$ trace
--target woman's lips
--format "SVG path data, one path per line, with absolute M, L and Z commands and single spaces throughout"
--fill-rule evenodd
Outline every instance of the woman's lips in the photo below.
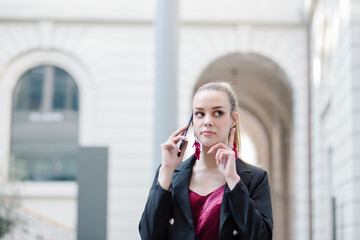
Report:
M 202 132 L 202 135 L 209 136 L 216 134 L 215 133 L 211 131 L 207 130 L 206 130 Z

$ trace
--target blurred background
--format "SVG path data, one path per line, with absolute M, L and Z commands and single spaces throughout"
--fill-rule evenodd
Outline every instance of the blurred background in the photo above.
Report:
M 159 153 L 161 143 L 177 128 L 185 125 L 191 112 L 192 97 L 197 88 L 207 82 L 221 80 L 231 83 L 236 89 L 239 101 L 242 136 L 242 159 L 267 170 L 270 178 L 274 219 L 274 240 L 356 240 L 360 235 L 360 186 L 360 76 L 360 2 L 355 0 L 239 0 L 90 0 L 84 1 L 0 0 L 0 239 L 13 240 L 33 239 L 92 240 L 139 239 L 138 226 L 155 170 L 161 161 Z M 194 153 L 191 141 L 185 155 Z

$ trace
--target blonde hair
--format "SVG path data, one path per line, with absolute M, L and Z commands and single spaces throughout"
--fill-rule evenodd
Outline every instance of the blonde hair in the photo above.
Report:
M 236 96 L 234 89 L 229 83 L 225 82 L 211 82 L 201 86 L 196 92 L 194 96 L 199 92 L 206 90 L 211 90 L 223 92 L 227 94 L 230 103 L 231 109 L 231 115 L 233 116 L 234 113 L 239 113 L 238 108 L 238 104 Z M 234 139 L 235 144 L 236 142 L 238 154 L 239 152 L 240 154 L 241 147 L 240 130 L 239 121 L 239 117 L 236 121 Z

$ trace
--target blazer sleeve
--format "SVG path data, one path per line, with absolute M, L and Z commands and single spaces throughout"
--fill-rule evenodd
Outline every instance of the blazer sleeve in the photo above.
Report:
M 250 192 L 241 179 L 230 192 L 229 188 L 226 194 L 229 200 L 230 208 L 235 221 L 240 231 L 239 232 L 243 239 L 264 240 L 272 239 L 273 222 L 270 190 L 267 173 L 262 169 L 258 178 L 259 179 L 254 179 L 255 184 L 251 182 L 250 185 L 254 184 L 254 187 L 249 186 Z
M 167 239 L 167 224 L 169 217 L 170 213 L 170 209 L 171 191 L 168 191 L 161 187 L 158 181 L 159 168 L 158 168 L 154 178 L 152 186 L 150 189 L 148 197 L 139 225 L 139 232 L 142 239 L 151 240 L 155 240 Z

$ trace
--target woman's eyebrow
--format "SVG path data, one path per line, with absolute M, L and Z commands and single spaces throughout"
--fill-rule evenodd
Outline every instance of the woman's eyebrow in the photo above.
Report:
M 214 109 L 225 108 L 224 106 L 223 106 L 216 106 L 211 108 L 214 110 Z M 204 110 L 204 108 L 198 107 L 193 108 L 199 110 Z

